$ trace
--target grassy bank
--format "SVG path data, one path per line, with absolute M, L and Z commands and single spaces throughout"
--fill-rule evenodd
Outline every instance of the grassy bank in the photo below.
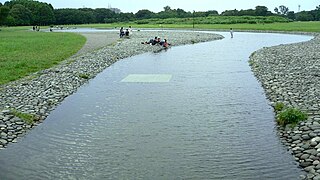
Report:
M 18 27 L 14 28 L 1 28 L 0 35 L 0 74 L 0 84 L 4 84 L 8 82 L 13 81 L 26 76 L 31 73 L 48 68 L 73 55 L 83 46 L 86 40 L 83 36 L 72 33 L 56 33 L 38 32 L 26 31 L 26 27 Z
M 194 27 L 196 29 L 208 29 L 223 30 L 227 30 L 231 28 L 231 27 L 236 30 L 263 30 L 268 31 L 266 30 L 277 31 L 290 31 L 313 32 L 320 32 L 320 22 L 291 22 L 287 23 L 272 23 L 244 24 L 195 24 Z M 124 23 L 102 24 L 79 25 L 76 27 L 81 27 L 104 28 L 113 28 L 118 27 L 116 28 L 123 26 L 123 27 L 127 27 L 130 25 L 134 27 L 135 29 L 140 28 L 165 28 L 188 29 L 193 29 L 193 25 L 192 23 L 186 24 L 155 24 L 151 21 L 147 24 L 139 24 L 132 22 Z

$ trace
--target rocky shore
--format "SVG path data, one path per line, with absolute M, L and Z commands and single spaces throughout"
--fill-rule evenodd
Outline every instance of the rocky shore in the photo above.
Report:
M 201 42 L 222 39 L 222 35 L 192 32 L 190 32 L 146 31 L 140 32 L 136 32 L 128 39 L 117 40 L 113 44 L 92 52 L 82 54 L 76 57 L 71 57 L 55 67 L 32 74 L 28 77 L 5 85 L 0 86 L 0 149 L 6 147 L 9 143 L 16 142 L 18 137 L 22 136 L 36 125 L 42 122 L 57 105 L 65 98 L 73 93 L 82 85 L 112 64 L 121 59 L 146 52 L 155 52 L 160 51 L 163 47 L 140 44 L 156 36 L 163 38 L 167 38 L 169 42 L 174 46 Z M 22 116 L 17 115 L 17 112 L 34 120 L 34 123 L 27 123 Z
M 282 45 L 261 49 L 252 54 L 250 58 L 250 62 L 253 72 L 264 88 L 267 96 L 271 103 L 281 102 L 290 107 L 298 108 L 307 113 L 309 117 L 307 121 L 299 123 L 296 127 L 292 128 L 288 127 L 278 127 L 278 133 L 282 141 L 287 147 L 301 167 L 307 172 L 307 176 L 301 177 L 304 179 L 320 179 L 320 50 L 320 35 L 316 35 L 311 41 L 287 45 Z

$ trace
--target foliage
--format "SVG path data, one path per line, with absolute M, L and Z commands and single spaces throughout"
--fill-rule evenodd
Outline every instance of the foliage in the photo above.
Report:
M 10 14 L 1 14 L 0 12 L 0 19 L 5 19 L 6 22 L 14 22 L 13 26 L 14 25 L 46 25 L 51 24 L 55 22 L 55 18 L 53 12 L 53 8 L 51 4 L 30 0 L 11 0 L 13 1 L 9 1 L 5 2 L 3 7 L 6 7 L 10 9 Z M 6 25 L 11 25 L 8 23 L 6 23 Z
M 137 19 L 146 19 L 153 18 L 154 17 L 154 13 L 148 10 L 144 9 L 145 10 L 139 10 L 135 15 Z
M 299 21 L 310 21 L 314 20 L 314 17 L 309 12 L 305 11 L 302 11 L 296 14 L 296 20 Z
M 295 16 L 296 16 L 294 12 L 293 11 L 289 11 L 287 14 L 288 19 L 293 20 L 297 19 L 296 18 Z
M 274 109 L 278 112 L 283 110 L 285 106 L 284 103 L 280 102 L 278 102 L 274 105 Z
M 289 13 L 289 8 L 283 5 L 282 5 L 280 6 L 279 7 L 280 13 L 283 15 L 287 15 L 288 11 Z
M 0 25 L 4 25 L 7 24 L 7 18 L 9 14 L 10 10 L 10 8 L 6 6 L 0 6 Z
M 277 117 L 277 123 L 282 126 L 287 126 L 285 125 L 290 124 L 295 125 L 301 121 L 303 121 L 307 119 L 307 114 L 298 109 L 294 108 L 287 108 L 279 113 Z
M 90 75 L 88 74 L 79 74 L 79 77 L 85 79 L 89 79 L 90 77 Z
M 3 28 L 0 34 L 0 70 L 0 84 L 2 84 L 19 79 L 39 70 L 46 69 L 55 65 L 74 54 L 82 47 L 85 42 L 85 38 L 80 35 L 72 33 L 54 33 L 36 32 L 16 30 L 16 28 Z
M 174 18 L 160 19 L 156 18 L 145 20 L 146 19 L 135 21 L 138 24 L 194 24 L 192 23 L 199 24 L 236 24 L 247 23 L 252 24 L 265 23 L 286 22 L 290 22 L 289 20 L 283 17 L 275 16 L 211 16 L 207 17 L 186 18 Z

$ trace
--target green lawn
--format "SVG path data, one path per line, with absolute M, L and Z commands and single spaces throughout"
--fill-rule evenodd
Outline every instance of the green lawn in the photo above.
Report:
M 84 36 L 72 33 L 58 33 L 38 32 L 26 31 L 26 27 L 19 27 L 15 28 L 1 28 L 0 37 L 0 84 L 4 84 L 8 82 L 13 81 L 26 76 L 31 73 L 51 67 L 55 65 L 76 53 L 84 44 L 86 40 Z
M 231 28 L 232 27 L 235 31 L 238 30 L 262 30 L 285 31 L 290 31 L 313 32 L 320 32 L 320 22 L 318 21 L 316 22 L 301 22 L 279 23 L 256 24 L 196 24 L 194 25 L 196 29 L 208 29 L 227 30 Z M 81 27 L 104 28 L 118 28 L 122 26 L 127 28 L 130 24 L 134 29 L 141 28 L 170 28 L 187 29 L 191 29 L 193 28 L 193 24 L 152 24 L 151 22 L 148 24 L 139 24 L 133 23 L 127 22 L 129 23 L 124 23 L 102 24 L 79 25 L 76 27 Z

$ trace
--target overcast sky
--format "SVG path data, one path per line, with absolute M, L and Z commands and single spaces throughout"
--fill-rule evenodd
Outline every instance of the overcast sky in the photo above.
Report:
M 84 7 L 91 8 L 107 8 L 110 6 L 115 8 L 119 8 L 123 12 L 131 12 L 135 13 L 139 10 L 143 9 L 147 9 L 156 12 L 162 11 L 164 6 L 169 6 L 173 9 L 181 8 L 187 11 L 201 11 L 216 10 L 220 13 L 225 10 L 238 9 L 236 10 L 247 9 L 254 9 L 258 5 L 262 5 L 268 7 L 269 10 L 273 12 L 274 8 L 283 5 L 289 7 L 289 10 L 297 12 L 299 4 L 301 6 L 300 10 L 312 10 L 316 8 L 316 6 L 320 5 L 320 0 L 39 0 L 43 2 L 51 3 L 55 9 L 60 8 L 80 8 Z M 6 0 L 0 0 L 3 4 Z

